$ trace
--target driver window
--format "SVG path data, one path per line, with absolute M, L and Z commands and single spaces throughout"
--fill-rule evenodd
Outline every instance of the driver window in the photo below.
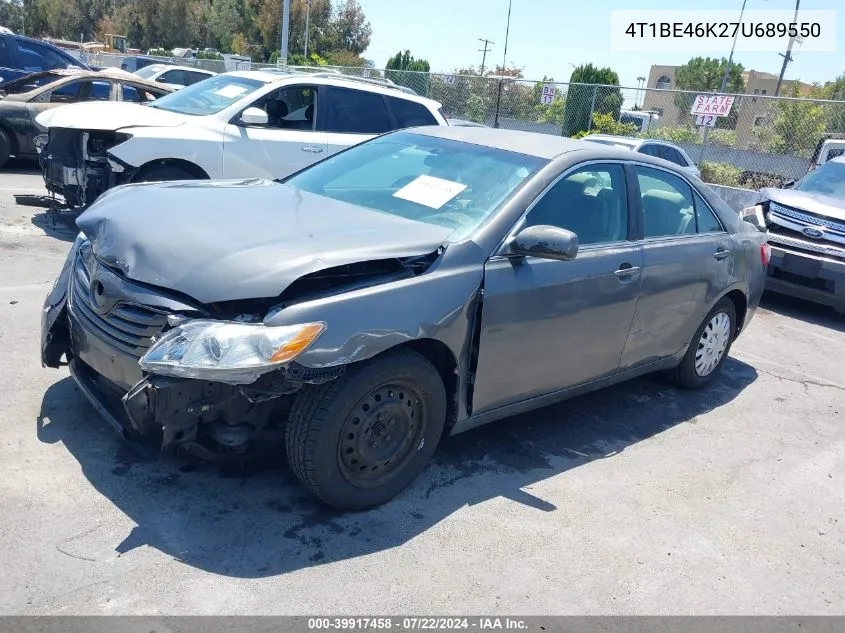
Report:
M 615 242 L 628 239 L 628 206 L 624 170 L 620 164 L 588 165 L 570 174 L 558 182 L 539 199 L 526 216 L 527 226 L 548 225 L 569 230 L 576 234 L 581 245 Z
M 267 128 L 276 129 L 313 130 L 315 122 L 316 88 L 308 86 L 290 86 L 271 92 L 251 106 L 265 110 L 268 116 Z

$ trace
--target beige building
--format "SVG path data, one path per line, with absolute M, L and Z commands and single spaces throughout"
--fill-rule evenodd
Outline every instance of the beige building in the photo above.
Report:
M 758 96 L 773 96 L 777 85 L 778 75 L 750 70 L 742 73 L 745 84 L 745 93 L 751 98 L 743 97 L 734 102 L 733 109 L 739 112 L 736 127 L 738 146 L 746 146 L 754 137 L 753 128 L 763 126 L 771 121 L 771 111 L 774 101 L 770 98 L 754 98 Z M 675 93 L 659 91 L 676 89 L 675 74 L 678 66 L 652 65 L 646 85 L 642 108 L 648 111 L 657 111 L 661 117 L 661 125 L 674 126 L 689 123 L 688 112 L 680 112 L 675 102 Z M 781 96 L 788 95 L 795 81 L 784 80 L 780 92 Z M 811 85 L 799 81 L 799 91 L 802 96 L 808 96 L 812 89 Z

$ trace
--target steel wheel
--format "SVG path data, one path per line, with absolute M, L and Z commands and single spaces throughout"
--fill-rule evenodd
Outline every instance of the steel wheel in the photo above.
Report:
M 426 432 L 429 415 L 425 404 L 426 400 L 412 384 L 398 381 L 375 388 L 358 402 L 344 422 L 338 447 L 338 462 L 344 478 L 352 485 L 362 488 L 369 488 L 382 485 L 409 460 L 418 449 Z
M 731 333 L 731 319 L 726 312 L 718 312 L 713 316 L 704 329 L 698 342 L 698 346 L 695 355 L 695 371 L 698 376 L 703 377 L 709 376 L 719 364 L 729 345 Z

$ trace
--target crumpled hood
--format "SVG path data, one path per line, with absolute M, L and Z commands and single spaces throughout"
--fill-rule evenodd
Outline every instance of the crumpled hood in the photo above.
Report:
M 185 123 L 185 115 L 138 104 L 122 102 L 84 102 L 60 106 L 44 111 L 35 118 L 36 124 L 42 129 L 53 127 L 73 129 L 115 131 L 130 127 L 175 127 Z
M 845 220 L 845 200 L 838 199 L 820 194 L 799 191 L 792 189 L 765 188 L 759 191 L 764 200 L 768 200 L 803 211 L 826 216 L 840 220 Z
M 77 226 L 91 241 L 94 253 L 101 261 L 122 271 L 130 279 L 178 291 L 203 303 L 278 296 L 298 277 L 325 269 L 363 261 L 422 255 L 435 251 L 453 230 L 407 219 L 326 198 L 268 180 L 253 179 L 236 181 L 190 181 L 125 185 L 110 189 L 77 219 Z

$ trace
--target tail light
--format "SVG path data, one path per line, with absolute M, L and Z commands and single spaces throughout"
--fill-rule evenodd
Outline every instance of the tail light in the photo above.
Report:
M 766 242 L 760 246 L 760 250 L 761 262 L 764 268 L 766 268 L 771 258 L 771 250 L 770 245 Z

